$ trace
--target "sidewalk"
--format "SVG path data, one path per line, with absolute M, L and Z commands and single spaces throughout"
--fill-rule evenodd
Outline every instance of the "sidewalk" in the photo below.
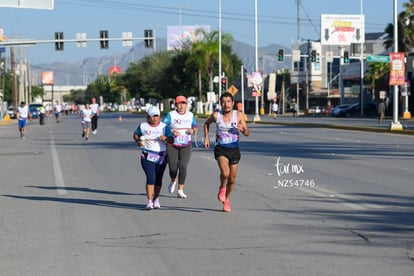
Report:
M 15 123 L 17 123 L 17 120 L 7 119 L 9 120 L 1 119 L 0 120 L 0 126 L 3 125 L 7 125 Z
M 278 115 L 276 119 L 275 119 L 267 114 L 260 116 L 260 121 L 254 121 L 255 115 L 253 114 L 248 114 L 247 119 L 249 123 L 265 124 L 286 125 L 310 127 L 316 127 L 351 130 L 381 132 L 414 135 L 414 119 L 400 120 L 399 122 L 404 130 L 391 130 L 392 118 L 388 117 L 381 123 L 378 123 L 378 119 L 373 117 L 362 117 L 342 118 L 327 116 L 305 116 L 301 115 L 297 116 L 293 116 L 290 114 Z

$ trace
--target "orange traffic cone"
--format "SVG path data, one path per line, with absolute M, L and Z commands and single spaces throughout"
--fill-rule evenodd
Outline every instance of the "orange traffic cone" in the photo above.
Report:
M 118 120 L 120 122 L 122 122 L 122 117 L 123 116 L 119 115 Z

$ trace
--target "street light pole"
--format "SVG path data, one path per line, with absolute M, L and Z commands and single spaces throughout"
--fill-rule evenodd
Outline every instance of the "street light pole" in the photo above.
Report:
M 260 104 L 260 115 L 264 115 L 265 114 L 264 109 L 265 109 L 264 106 L 264 95 L 263 91 L 264 85 L 262 87 L 262 91 L 260 92 L 262 92 Z M 262 77 L 264 80 L 265 73 L 264 75 L 265 69 L 265 57 L 263 53 L 262 55 L 262 59 L 261 57 L 262 63 Z
M 361 106 L 361 114 L 359 115 L 364 115 L 364 61 L 363 56 L 364 52 L 363 50 L 364 42 L 361 42 L 360 47 L 360 84 Z M 361 19 L 362 21 L 363 13 L 363 0 L 361 0 L 360 3 L 360 9 Z M 365 41 L 365 40 L 366 39 L 362 40 Z M 365 31 L 364 34 L 365 36 Z
M 257 6 L 257 0 L 255 0 L 255 69 L 254 67 L 255 72 L 257 72 L 259 67 L 258 62 L 258 25 Z M 257 92 L 259 91 L 256 91 L 255 102 L 255 116 L 254 121 L 261 121 L 261 119 L 259 115 L 259 104 Z
M 219 0 L 219 81 L 221 84 L 222 72 L 222 43 L 221 39 L 222 33 L 221 27 L 222 23 L 221 21 L 222 17 L 222 2 L 223 1 Z M 218 88 L 219 94 L 219 99 L 220 99 L 222 91 L 221 90 L 221 86 L 220 84 Z
M 394 84 L 393 103 L 393 120 L 390 127 L 390 130 L 403 130 L 402 126 L 398 120 L 398 86 Z M 397 53 L 398 51 L 398 27 L 397 6 L 397 0 L 393 0 L 394 21 L 394 38 L 393 36 L 394 42 L 394 52 Z

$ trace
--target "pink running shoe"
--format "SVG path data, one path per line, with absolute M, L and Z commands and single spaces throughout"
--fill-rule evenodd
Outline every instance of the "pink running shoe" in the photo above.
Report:
M 226 188 L 220 188 L 219 191 L 218 196 L 218 200 L 221 202 L 225 202 L 226 200 Z
M 223 211 L 226 212 L 231 212 L 231 208 L 229 200 L 228 199 L 224 201 L 223 206 Z

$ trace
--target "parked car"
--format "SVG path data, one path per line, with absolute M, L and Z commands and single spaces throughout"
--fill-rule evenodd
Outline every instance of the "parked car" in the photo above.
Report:
M 337 116 L 340 117 L 345 117 L 360 116 L 361 114 L 361 108 L 359 103 L 357 103 L 352 105 L 347 108 L 343 109 L 340 112 L 339 111 Z M 367 116 L 373 116 L 377 115 L 377 106 L 373 103 L 366 103 L 368 104 L 364 104 L 364 115 Z
M 6 113 L 11 119 L 15 119 L 16 117 L 16 116 L 13 106 L 9 106 Z
M 324 112 L 324 108 L 319 106 L 311 106 L 310 108 L 309 106 L 308 113 L 310 115 L 320 115 Z
M 39 107 L 43 106 L 42 104 L 32 103 L 33 104 L 29 104 L 29 112 L 31 115 L 32 119 L 37 119 L 39 116 Z
M 334 117 L 338 116 L 338 113 L 342 110 L 347 108 L 351 105 L 349 104 L 341 104 L 343 105 L 338 105 L 333 107 L 330 112 L 331 117 L 332 116 L 336 116 Z

